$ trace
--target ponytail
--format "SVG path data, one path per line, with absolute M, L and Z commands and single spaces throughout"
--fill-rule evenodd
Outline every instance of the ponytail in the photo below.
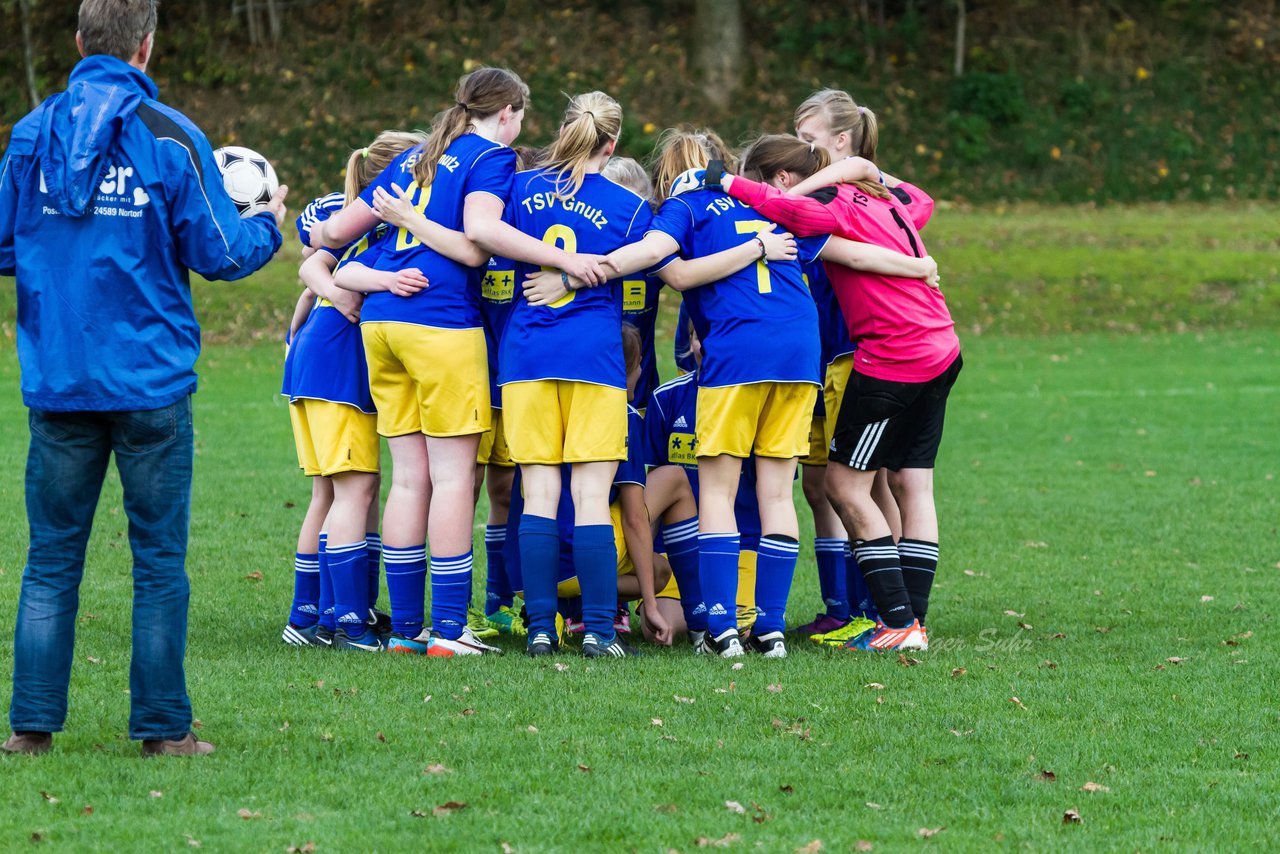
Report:
M 426 139 L 425 135 L 419 132 L 384 131 L 378 135 L 368 147 L 354 150 L 348 158 L 344 188 L 345 201 L 343 205 L 350 205 L 368 185 L 382 173 L 398 155 L 409 149 L 423 144 Z
M 797 108 L 794 118 L 796 127 L 811 117 L 819 115 L 824 119 L 832 136 L 843 132 L 849 135 L 852 155 L 875 161 L 878 143 L 878 122 L 875 113 L 867 107 L 858 105 L 846 91 L 831 89 L 825 89 L 814 93 Z
M 475 120 L 486 119 L 510 105 L 517 112 L 526 108 L 529 100 L 529 88 L 514 72 L 502 68 L 482 67 L 461 78 L 456 89 L 454 105 L 437 115 L 421 156 L 414 166 L 414 177 L 419 186 L 426 188 L 434 179 L 438 162 L 450 145 L 473 127 Z
M 622 109 L 615 100 L 603 92 L 594 91 L 572 97 L 558 135 L 548 151 L 542 167 L 556 173 L 556 195 L 562 198 L 572 197 L 580 189 L 585 176 L 588 161 L 603 149 L 607 143 L 617 139 L 621 131 Z
M 825 149 L 802 141 L 793 136 L 781 134 L 769 134 L 760 137 L 748 146 L 743 155 L 742 170 L 743 176 L 754 181 L 767 182 L 779 172 L 788 172 L 806 178 L 830 164 L 830 156 Z
M 666 199 L 675 179 L 689 169 L 705 168 L 712 158 L 724 161 L 726 171 L 736 172 L 737 161 L 733 154 L 715 131 L 694 129 L 688 126 L 665 130 L 659 139 L 657 153 L 653 168 L 656 199 L 659 203 Z

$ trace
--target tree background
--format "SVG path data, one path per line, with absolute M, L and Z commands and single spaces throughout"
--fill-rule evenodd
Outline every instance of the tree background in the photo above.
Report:
M 283 178 L 304 196 L 338 186 L 346 154 L 384 128 L 427 127 L 433 114 L 451 102 L 456 77 L 483 63 L 517 69 L 534 91 L 523 142 L 544 143 L 557 125 L 566 93 L 602 88 L 620 99 L 626 113 L 621 150 L 644 160 L 663 128 L 685 122 L 713 127 L 737 143 L 764 131 L 789 131 L 794 107 L 816 87 L 844 87 L 881 117 L 881 162 L 945 198 L 978 203 L 996 200 L 1067 202 L 1276 198 L 1280 129 L 1277 95 L 1280 37 L 1274 0 L 1108 0 L 1049 4 L 1024 0 L 850 0 L 817 4 L 798 0 L 659 0 L 655 2 L 386 0 L 189 0 L 162 4 L 157 54 L 151 69 L 165 100 L 188 113 L 217 145 L 235 142 L 256 148 L 272 159 Z M 0 22 L 10 39 L 0 59 L 0 144 L 31 106 L 31 89 L 42 95 L 61 89 L 77 57 L 73 41 L 78 3 L 68 0 L 0 0 Z

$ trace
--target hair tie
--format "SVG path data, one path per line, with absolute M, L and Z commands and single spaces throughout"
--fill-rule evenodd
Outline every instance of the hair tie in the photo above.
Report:
M 864 116 L 866 112 L 866 108 L 863 106 L 859 106 L 858 108 L 858 112 L 860 116 Z
M 461 108 L 465 111 L 469 111 L 468 105 L 464 102 L 460 100 L 456 100 L 455 103 L 456 106 Z
M 361 150 L 361 157 L 367 159 L 369 156 L 370 150 L 367 146 Z

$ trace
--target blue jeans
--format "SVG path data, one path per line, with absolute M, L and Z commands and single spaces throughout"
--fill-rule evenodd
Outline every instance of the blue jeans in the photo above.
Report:
M 122 485 L 133 559 L 132 657 L 130 675 L 131 705 L 129 736 L 133 739 L 174 738 L 190 731 L 192 719 L 184 672 L 189 586 L 185 570 L 194 451 L 190 396 L 167 407 L 145 411 L 63 413 L 31 410 L 29 414 L 30 442 L 25 484 L 30 536 L 28 559 L 24 571 L 15 633 L 13 690 L 10 720 L 13 731 L 57 732 L 63 729 L 86 547 L 108 462 L 113 451 Z

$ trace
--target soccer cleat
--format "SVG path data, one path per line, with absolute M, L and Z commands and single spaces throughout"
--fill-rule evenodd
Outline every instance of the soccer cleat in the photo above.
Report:
M 841 620 L 827 614 L 817 614 L 814 620 L 809 623 L 796 627 L 793 631 L 801 637 L 812 637 L 816 635 L 823 635 L 840 629 L 848 624 L 849 620 Z
M 907 627 L 895 628 L 880 626 L 874 630 L 868 631 L 844 644 L 844 649 L 872 651 L 927 650 L 927 640 L 917 619 Z
M 427 655 L 429 646 L 429 634 L 425 631 L 414 639 L 400 633 L 392 633 L 385 644 L 386 651 L 390 653 L 417 655 Z
M 523 636 L 527 634 L 527 630 L 518 613 L 511 606 L 501 606 L 498 610 L 491 614 L 486 615 L 485 620 L 488 627 L 496 630 L 499 635 L 506 635 Z
M 376 634 L 384 646 L 392 633 L 392 625 L 390 615 L 386 613 L 370 607 L 370 615 L 366 625 Z
M 539 632 L 529 638 L 528 644 L 526 650 L 527 655 L 531 657 L 553 656 L 558 651 L 558 643 L 548 634 L 544 632 Z
M 375 631 L 366 625 L 358 635 L 353 635 L 348 632 L 345 627 L 339 627 L 332 640 L 332 648 L 336 650 L 366 652 L 380 652 L 384 650 L 384 643 Z
M 282 641 L 287 644 L 297 646 L 310 646 L 326 648 L 332 644 L 333 633 L 317 623 L 305 628 L 288 623 L 282 633 Z
M 848 642 L 868 631 L 876 629 L 879 625 L 875 622 L 861 617 L 855 617 L 841 627 L 828 633 L 811 635 L 808 639 L 820 645 L 835 648 L 842 648 Z
M 688 637 L 695 654 L 705 654 L 711 651 L 707 648 L 706 639 L 708 634 L 707 630 L 688 630 Z
M 630 610 L 628 605 L 624 604 L 619 607 L 613 625 L 615 633 L 631 634 Z
M 724 658 L 737 658 L 745 654 L 738 631 L 734 629 L 729 629 L 716 638 L 711 637 L 709 632 L 703 637 L 701 649 L 696 651 L 706 654 L 712 654 Z
M 586 633 L 583 638 L 582 649 L 582 656 L 589 658 L 619 657 L 620 658 L 636 656 L 640 655 L 639 651 L 623 642 L 616 634 L 611 642 L 605 644 L 595 633 Z
M 457 639 L 447 639 L 432 631 L 430 635 L 426 655 L 434 657 L 450 657 L 474 655 L 503 655 L 503 649 L 484 643 L 474 634 L 469 626 L 464 626 L 462 633 Z
M 788 656 L 783 633 L 778 630 L 761 635 L 754 635 L 747 640 L 747 648 L 751 651 L 761 654 L 764 658 L 784 658 Z
M 476 637 L 480 639 L 490 639 L 498 636 L 499 632 L 497 628 L 489 625 L 485 616 L 481 611 L 474 609 L 469 609 L 467 626 Z

